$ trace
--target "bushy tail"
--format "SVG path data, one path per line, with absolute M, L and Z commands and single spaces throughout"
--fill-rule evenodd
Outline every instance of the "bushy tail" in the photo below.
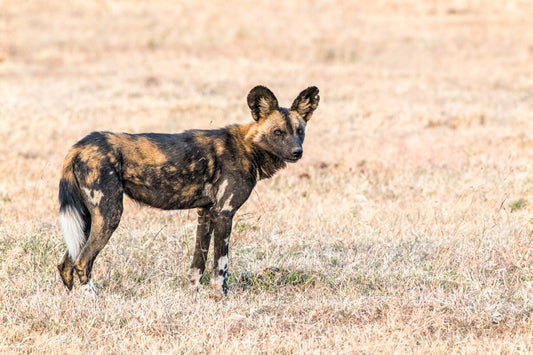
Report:
M 71 151 L 67 156 L 65 160 L 59 185 L 59 195 L 60 209 L 59 218 L 62 230 L 69 254 L 74 262 L 77 258 L 86 242 L 90 229 L 90 214 L 83 201 L 82 193 L 78 182 L 74 174 L 74 168 L 75 152 Z

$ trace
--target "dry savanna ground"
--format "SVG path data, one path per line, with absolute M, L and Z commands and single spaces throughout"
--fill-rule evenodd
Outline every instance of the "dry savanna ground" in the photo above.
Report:
M 527 1 L 420 1 L 165 1 L 4 1 L 0 1 L 0 353 L 9 353 L 362 353 L 533 353 L 533 5 Z M 176 132 L 189 128 L 210 128 L 252 120 L 244 98 L 256 84 L 269 85 L 283 105 L 289 105 L 300 90 L 312 84 L 321 89 L 321 104 L 308 125 L 303 159 L 260 184 L 235 219 L 230 252 L 230 297 L 219 302 L 210 295 L 208 274 L 199 293 L 189 289 L 185 276 L 193 253 L 196 211 L 157 211 L 128 201 L 120 226 L 96 262 L 93 274 L 101 296 L 94 300 L 78 288 L 69 294 L 60 282 L 55 267 L 65 249 L 58 225 L 57 187 L 62 159 L 71 145 L 92 130 Z

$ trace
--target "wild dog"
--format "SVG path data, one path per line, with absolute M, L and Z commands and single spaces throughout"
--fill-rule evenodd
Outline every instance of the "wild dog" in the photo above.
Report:
M 213 130 L 190 130 L 177 134 L 163 134 L 153 133 L 135 134 L 104 132 L 93 132 L 75 144 L 65 158 L 59 185 L 60 223 L 67 249 L 58 267 L 63 283 L 70 291 L 73 287 L 75 270 L 81 285 L 86 285 L 96 292 L 91 281 L 91 272 L 95 259 L 119 224 L 123 210 L 123 195 L 147 205 L 166 210 L 198 208 L 198 220 L 195 249 L 188 276 L 191 283 L 197 287 L 204 272 L 210 241 L 214 239 L 214 255 L 212 285 L 217 291 L 227 295 L 228 251 L 233 216 L 248 198 L 257 182 L 272 176 L 288 162 L 295 162 L 302 158 L 306 124 L 319 104 L 319 90 L 315 87 L 306 88 L 297 96 L 289 109 L 280 107 L 274 94 L 265 86 L 257 86 L 248 93 L 247 102 L 254 120 L 246 124 L 236 124 Z

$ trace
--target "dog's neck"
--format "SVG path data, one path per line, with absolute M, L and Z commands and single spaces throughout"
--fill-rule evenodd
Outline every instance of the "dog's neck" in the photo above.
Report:
M 258 146 L 254 146 L 254 152 L 253 156 L 254 164 L 257 170 L 257 174 L 258 180 L 266 179 L 271 177 L 279 170 L 286 166 L 286 162 L 274 155 Z
M 250 161 L 255 171 L 253 172 L 257 180 L 267 179 L 271 177 L 279 170 L 286 166 L 286 162 L 258 145 L 254 142 L 254 138 L 257 133 L 256 124 L 253 122 L 247 124 L 237 125 L 233 126 L 239 129 L 240 134 L 239 135 L 242 140 L 244 146 L 248 147 L 247 152 L 248 150 Z

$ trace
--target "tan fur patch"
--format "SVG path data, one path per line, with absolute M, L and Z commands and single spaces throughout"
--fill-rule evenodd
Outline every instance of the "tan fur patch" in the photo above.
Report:
M 195 139 L 200 145 L 205 146 L 210 144 L 211 140 L 208 136 L 207 138 L 204 133 L 194 133 L 193 135 Z
M 244 158 L 242 160 L 241 158 L 242 169 L 245 171 L 249 171 L 251 167 L 251 164 L 249 160 Z
M 121 150 L 123 154 L 129 160 L 141 165 L 162 165 L 167 163 L 167 157 L 154 142 L 145 137 L 139 137 L 133 138 L 129 135 L 121 133 L 117 133 L 108 135 L 108 141 L 117 149 Z
M 76 148 L 79 150 L 79 154 L 78 154 L 80 161 L 86 165 L 89 171 L 88 174 L 83 177 L 85 184 L 91 185 L 98 179 L 99 175 L 99 171 L 101 164 L 101 159 L 102 157 L 100 152 L 98 146 L 92 145 L 87 145 L 82 147 Z
M 299 101 L 296 110 L 300 112 L 304 112 L 308 110 L 311 106 L 311 103 L 309 99 L 306 98 Z
M 100 204 L 101 199 L 103 195 L 102 191 L 85 188 L 83 188 L 83 190 L 87 198 L 87 201 L 92 204 L 96 206 Z
M 293 111 L 290 111 L 289 114 L 290 119 L 294 133 L 301 125 L 301 127 L 305 127 L 306 126 L 306 122 L 303 120 L 299 114 Z
M 223 155 L 225 151 L 225 146 L 224 142 L 220 139 L 216 139 L 214 142 L 215 150 L 216 150 L 216 154 L 219 156 Z
M 197 195 L 199 190 L 200 190 L 200 186 L 194 185 L 188 185 L 184 187 L 183 187 L 181 191 L 183 197 L 191 197 Z
M 213 175 L 215 170 L 215 163 L 213 159 L 209 159 L 208 162 L 208 171 L 209 175 Z
M 62 177 L 67 178 L 72 182 L 75 182 L 75 177 L 73 174 L 69 173 L 73 167 L 73 161 L 76 156 L 80 153 L 80 149 L 79 148 L 75 148 L 73 149 L 72 149 L 68 152 L 66 157 L 65 157 L 62 169 Z
M 252 123 L 241 125 L 242 126 L 237 126 L 240 132 L 241 136 L 243 136 L 246 143 L 245 147 L 247 151 L 251 151 L 253 149 L 250 143 L 254 138 L 257 134 L 258 130 L 258 124 L 255 122 L 250 122 Z

